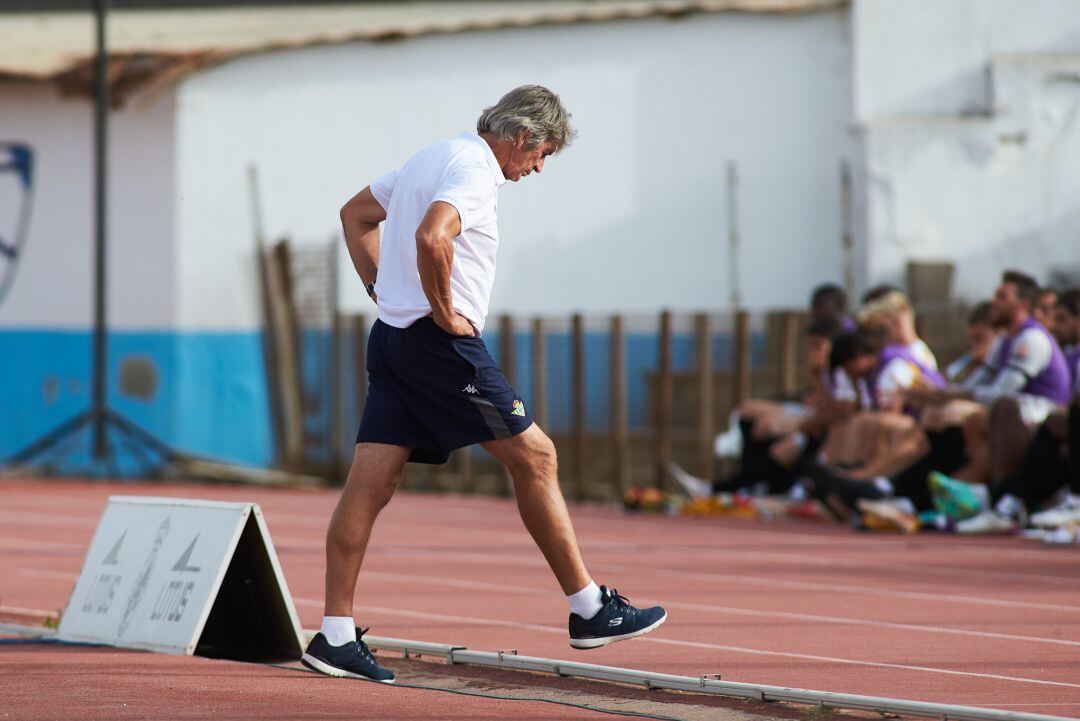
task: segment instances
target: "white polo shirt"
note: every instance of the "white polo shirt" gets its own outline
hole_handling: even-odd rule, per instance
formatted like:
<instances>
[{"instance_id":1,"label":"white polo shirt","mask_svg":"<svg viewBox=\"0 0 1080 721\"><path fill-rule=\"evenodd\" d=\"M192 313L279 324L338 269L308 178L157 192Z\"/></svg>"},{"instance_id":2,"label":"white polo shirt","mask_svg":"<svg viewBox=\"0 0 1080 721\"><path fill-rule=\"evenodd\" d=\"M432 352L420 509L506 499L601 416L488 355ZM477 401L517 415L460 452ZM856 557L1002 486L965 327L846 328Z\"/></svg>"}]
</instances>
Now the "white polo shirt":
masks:
<instances>
[{"instance_id":1,"label":"white polo shirt","mask_svg":"<svg viewBox=\"0 0 1080 721\"><path fill-rule=\"evenodd\" d=\"M483 330L494 280L497 245L497 190L506 180L490 146L477 133L467 132L452 139L435 142L413 155L401 169L384 174L371 183L371 193L388 213L382 232L376 288L380 320L390 325L403 329L433 312L422 287L418 270L415 233L432 202L443 201L457 208L461 221L461 233L455 238L450 280L453 308L471 322L479 332Z\"/></svg>"}]
</instances>

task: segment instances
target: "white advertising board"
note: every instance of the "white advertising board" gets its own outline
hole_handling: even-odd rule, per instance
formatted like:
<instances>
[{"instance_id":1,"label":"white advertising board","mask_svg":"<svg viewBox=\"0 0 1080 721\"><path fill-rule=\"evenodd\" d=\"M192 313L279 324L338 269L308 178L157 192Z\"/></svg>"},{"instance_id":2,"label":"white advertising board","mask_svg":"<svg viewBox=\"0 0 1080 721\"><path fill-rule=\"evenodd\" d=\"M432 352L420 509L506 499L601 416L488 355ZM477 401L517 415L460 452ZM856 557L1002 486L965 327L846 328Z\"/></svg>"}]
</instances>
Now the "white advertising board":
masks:
<instances>
[{"instance_id":1,"label":"white advertising board","mask_svg":"<svg viewBox=\"0 0 1080 721\"><path fill-rule=\"evenodd\" d=\"M60 623L58 635L61 640L98 643L170 653L245 658L297 658L303 647L298 619L258 505L169 498L112 496L99 522L79 577Z\"/></svg>"}]
</instances>

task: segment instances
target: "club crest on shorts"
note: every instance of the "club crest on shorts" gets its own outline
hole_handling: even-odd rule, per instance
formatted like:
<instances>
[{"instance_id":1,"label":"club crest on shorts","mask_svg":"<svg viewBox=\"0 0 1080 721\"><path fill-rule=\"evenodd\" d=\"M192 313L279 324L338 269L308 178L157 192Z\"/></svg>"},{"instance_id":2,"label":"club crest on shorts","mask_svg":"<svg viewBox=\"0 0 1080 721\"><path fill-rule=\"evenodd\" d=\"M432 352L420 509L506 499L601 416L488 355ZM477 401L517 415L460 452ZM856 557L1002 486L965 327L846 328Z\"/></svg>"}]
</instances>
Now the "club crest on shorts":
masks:
<instances>
[{"instance_id":1,"label":"club crest on shorts","mask_svg":"<svg viewBox=\"0 0 1080 721\"><path fill-rule=\"evenodd\" d=\"M525 411L524 403L520 400L515 399L513 403L513 408L511 414L522 417L526 416Z\"/></svg>"}]
</instances>

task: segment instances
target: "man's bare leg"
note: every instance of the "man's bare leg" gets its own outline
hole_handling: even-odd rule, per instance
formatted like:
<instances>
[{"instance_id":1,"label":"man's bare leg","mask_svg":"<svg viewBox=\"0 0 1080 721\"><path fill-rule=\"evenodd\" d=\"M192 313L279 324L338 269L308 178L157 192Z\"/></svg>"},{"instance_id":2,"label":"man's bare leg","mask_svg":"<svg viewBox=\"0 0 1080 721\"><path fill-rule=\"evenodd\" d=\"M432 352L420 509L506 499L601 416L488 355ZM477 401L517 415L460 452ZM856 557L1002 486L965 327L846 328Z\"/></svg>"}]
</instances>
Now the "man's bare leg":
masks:
<instances>
[{"instance_id":1,"label":"man's bare leg","mask_svg":"<svg viewBox=\"0 0 1080 721\"><path fill-rule=\"evenodd\" d=\"M576 537L558 481L556 452L552 441L534 424L525 431L508 439L485 442L481 446L505 465L513 479L519 512L527 529L545 557L564 593L568 596L582 590L591 580L580 555Z\"/></svg>"},{"instance_id":2,"label":"man's bare leg","mask_svg":"<svg viewBox=\"0 0 1080 721\"><path fill-rule=\"evenodd\" d=\"M398 446L360 442L356 447L349 476L331 520L326 541L325 616L351 617L357 578L375 520L382 509L389 501L402 478L405 464L411 449Z\"/></svg>"}]
</instances>

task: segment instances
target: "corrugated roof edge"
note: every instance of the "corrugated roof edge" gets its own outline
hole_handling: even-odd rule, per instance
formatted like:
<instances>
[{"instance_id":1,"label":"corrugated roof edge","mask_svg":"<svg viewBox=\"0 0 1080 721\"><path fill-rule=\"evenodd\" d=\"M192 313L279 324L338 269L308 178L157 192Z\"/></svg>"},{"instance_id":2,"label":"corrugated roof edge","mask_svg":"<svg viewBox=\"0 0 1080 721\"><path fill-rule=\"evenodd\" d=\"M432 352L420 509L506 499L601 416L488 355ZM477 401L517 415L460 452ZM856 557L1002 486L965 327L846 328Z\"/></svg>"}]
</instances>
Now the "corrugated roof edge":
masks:
<instances>
[{"instance_id":1,"label":"corrugated roof edge","mask_svg":"<svg viewBox=\"0 0 1080 721\"><path fill-rule=\"evenodd\" d=\"M110 19L111 46L109 75L115 101L118 105L137 91L168 88L187 75L237 57L279 50L362 41L383 42L432 35L662 17L679 17L701 13L743 13L804 14L838 9L850 5L850 0L632 0L599 2L578 1L574 2L452 3L417 3L350 7L353 27L341 27L341 17L325 5L327 27L310 30L284 22L280 27L265 23L254 31L244 20L253 16L250 8L170 11L114 11ZM89 13L69 14L58 22L56 12L41 19L42 24L68 24L55 32L56 48L7 43L8 51L0 50L0 79L31 82L56 81L65 94L92 95L92 56ZM258 10L261 20L288 19L287 13L302 10L309 21L320 9L310 6L282 6ZM230 37L214 22L213 31L199 35L199 21L220 20L230 16L242 31ZM175 23L150 23L168 12L182 13L192 24L178 29ZM14 16L0 16L0 29L15 22ZM16 16L24 25L33 19L33 14Z\"/></svg>"}]
</instances>

